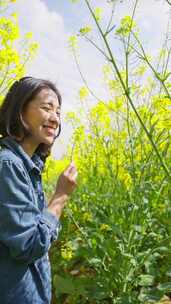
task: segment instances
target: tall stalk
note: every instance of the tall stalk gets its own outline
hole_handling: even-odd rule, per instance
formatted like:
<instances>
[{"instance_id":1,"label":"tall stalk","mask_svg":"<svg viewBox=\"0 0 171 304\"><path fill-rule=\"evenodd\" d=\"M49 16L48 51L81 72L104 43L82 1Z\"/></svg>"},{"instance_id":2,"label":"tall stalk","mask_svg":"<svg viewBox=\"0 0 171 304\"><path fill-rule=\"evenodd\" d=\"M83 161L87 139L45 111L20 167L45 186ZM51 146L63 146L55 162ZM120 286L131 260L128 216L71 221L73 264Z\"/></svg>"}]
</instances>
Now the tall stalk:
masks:
<instances>
[{"instance_id":1,"label":"tall stalk","mask_svg":"<svg viewBox=\"0 0 171 304\"><path fill-rule=\"evenodd\" d=\"M141 118L138 112L135 107L132 99L130 95L130 90L129 88L124 81L122 77L119 69L115 59L114 57L108 41L107 39L107 35L104 34L102 29L94 13L88 0L84 0L92 17L94 20L98 30L103 40L106 47L107 51L109 55L108 56L110 59L110 61L113 66L117 76L120 82L122 88L127 99L138 119L148 138L161 164L161 165L170 181L171 179L171 175L167 166L156 145L152 137Z\"/></svg>"}]
</instances>

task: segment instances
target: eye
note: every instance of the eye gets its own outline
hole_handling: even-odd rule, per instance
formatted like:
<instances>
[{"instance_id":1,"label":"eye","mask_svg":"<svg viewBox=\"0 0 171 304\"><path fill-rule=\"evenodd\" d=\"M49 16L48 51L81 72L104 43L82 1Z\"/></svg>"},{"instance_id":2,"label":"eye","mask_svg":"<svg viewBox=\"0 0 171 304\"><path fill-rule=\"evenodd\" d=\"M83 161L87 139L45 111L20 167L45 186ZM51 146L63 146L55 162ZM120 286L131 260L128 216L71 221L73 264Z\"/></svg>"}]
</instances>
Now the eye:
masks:
<instances>
[{"instance_id":1,"label":"eye","mask_svg":"<svg viewBox=\"0 0 171 304\"><path fill-rule=\"evenodd\" d=\"M44 108L42 109L49 111L51 109L49 107L45 106L41 108Z\"/></svg>"},{"instance_id":2,"label":"eye","mask_svg":"<svg viewBox=\"0 0 171 304\"><path fill-rule=\"evenodd\" d=\"M52 108L50 107L47 106L49 105L45 106L42 106L42 109L48 112L53 112ZM55 114L59 117L60 117L61 113L59 109Z\"/></svg>"},{"instance_id":3,"label":"eye","mask_svg":"<svg viewBox=\"0 0 171 304\"><path fill-rule=\"evenodd\" d=\"M56 112L57 116L60 116L61 113L58 111Z\"/></svg>"}]
</instances>

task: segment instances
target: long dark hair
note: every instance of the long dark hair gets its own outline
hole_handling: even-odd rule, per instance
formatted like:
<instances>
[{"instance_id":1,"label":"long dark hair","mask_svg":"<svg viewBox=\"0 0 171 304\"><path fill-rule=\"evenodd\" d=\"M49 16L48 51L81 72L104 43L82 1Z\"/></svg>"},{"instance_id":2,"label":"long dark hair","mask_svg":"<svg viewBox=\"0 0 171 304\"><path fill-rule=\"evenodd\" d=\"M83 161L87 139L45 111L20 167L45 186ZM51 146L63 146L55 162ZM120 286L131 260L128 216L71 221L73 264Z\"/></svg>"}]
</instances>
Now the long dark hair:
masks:
<instances>
[{"instance_id":1,"label":"long dark hair","mask_svg":"<svg viewBox=\"0 0 171 304\"><path fill-rule=\"evenodd\" d=\"M56 87L51 81L32 77L24 77L19 80L14 82L7 93L2 104L0 108L0 133L2 137L10 136L14 138L19 142L26 136L30 135L30 132L26 128L23 123L21 118L21 114L24 107L44 88L48 88L54 91L57 96L60 107L62 101L60 93ZM43 143L41 143L37 148L35 152L39 155L44 162L49 154L50 154L53 143L50 146ZM55 138L58 137L61 131L61 125L59 125L58 133Z\"/></svg>"}]
</instances>

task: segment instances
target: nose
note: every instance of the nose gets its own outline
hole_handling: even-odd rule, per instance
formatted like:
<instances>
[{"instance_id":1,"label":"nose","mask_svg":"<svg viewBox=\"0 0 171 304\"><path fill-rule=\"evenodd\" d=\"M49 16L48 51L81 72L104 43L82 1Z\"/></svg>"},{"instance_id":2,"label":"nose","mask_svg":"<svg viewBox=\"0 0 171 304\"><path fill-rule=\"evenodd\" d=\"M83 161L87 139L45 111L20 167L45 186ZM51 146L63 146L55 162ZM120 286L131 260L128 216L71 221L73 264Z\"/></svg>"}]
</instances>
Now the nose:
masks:
<instances>
[{"instance_id":1,"label":"nose","mask_svg":"<svg viewBox=\"0 0 171 304\"><path fill-rule=\"evenodd\" d=\"M58 114L55 112L51 112L49 119L49 121L50 121L57 124L57 126L58 126L60 122L60 118L59 114Z\"/></svg>"}]
</instances>

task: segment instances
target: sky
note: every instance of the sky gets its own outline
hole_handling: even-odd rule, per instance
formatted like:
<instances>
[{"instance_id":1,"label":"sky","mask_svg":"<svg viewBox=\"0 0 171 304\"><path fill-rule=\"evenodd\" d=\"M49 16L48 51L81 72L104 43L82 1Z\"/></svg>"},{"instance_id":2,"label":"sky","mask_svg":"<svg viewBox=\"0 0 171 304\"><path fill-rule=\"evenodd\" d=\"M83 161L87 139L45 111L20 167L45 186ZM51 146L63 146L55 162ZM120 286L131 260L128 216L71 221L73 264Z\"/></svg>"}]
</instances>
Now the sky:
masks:
<instances>
[{"instance_id":1,"label":"sky","mask_svg":"<svg viewBox=\"0 0 171 304\"><path fill-rule=\"evenodd\" d=\"M71 127L64 121L65 114L69 111L76 111L80 105L78 90L84 85L77 68L71 51L68 44L68 40L70 36L76 34L80 28L86 25L94 25L90 17L84 0L80 0L79 2L74 4L69 0L18 0L13 6L13 9L17 11L19 18L19 23L22 33L33 31L34 39L39 43L40 47L37 55L27 68L27 75L50 79L56 84L62 95L63 102L62 107L62 132L59 140L57 139L52 150L52 155L55 159L59 159L66 152L67 144L71 142ZM166 31L169 15L169 6L165 0L140 0L135 17L136 22L141 30L140 35L143 42L147 50L154 56L157 50L161 47L164 37L163 35ZM90 87L101 100L107 98L107 93L102 78L102 68L104 64L104 58L91 46L87 42L83 41L79 45L78 58L82 72ZM114 25L117 27L122 17L126 15L131 15L134 0L121 0L115 8L114 19ZM89 0L93 7L101 7L103 10L103 23L107 25L111 10L111 4L106 0ZM120 50L116 40L111 40L112 48L119 60ZM92 104L96 101L89 99Z\"/></svg>"}]
</instances>

